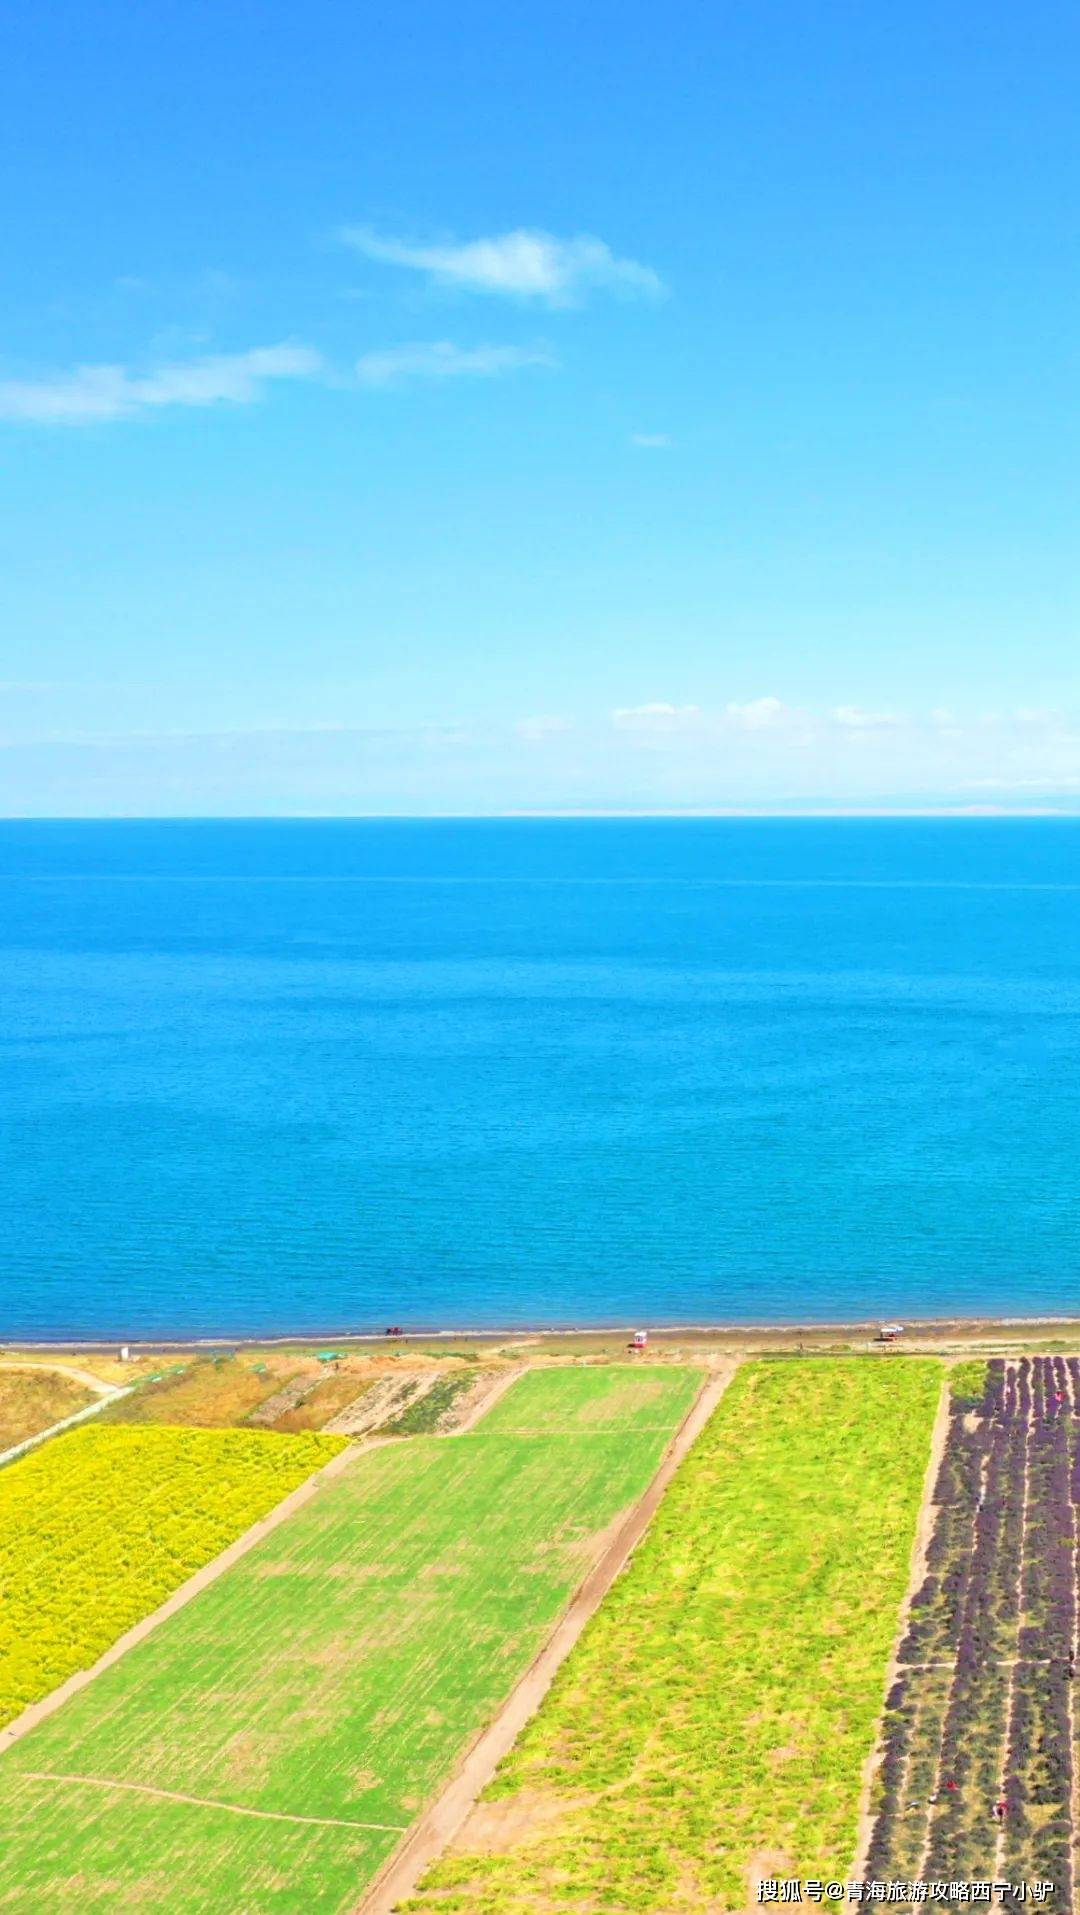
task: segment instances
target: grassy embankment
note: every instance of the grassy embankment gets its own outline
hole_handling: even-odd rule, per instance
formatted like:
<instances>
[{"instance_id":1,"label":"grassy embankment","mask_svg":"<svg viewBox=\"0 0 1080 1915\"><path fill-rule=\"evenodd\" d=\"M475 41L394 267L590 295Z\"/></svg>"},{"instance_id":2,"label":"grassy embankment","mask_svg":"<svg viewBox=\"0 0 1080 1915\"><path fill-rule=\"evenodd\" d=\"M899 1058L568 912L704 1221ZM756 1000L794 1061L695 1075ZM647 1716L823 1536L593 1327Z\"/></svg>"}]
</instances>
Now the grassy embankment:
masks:
<instances>
[{"instance_id":1,"label":"grassy embankment","mask_svg":"<svg viewBox=\"0 0 1080 1915\"><path fill-rule=\"evenodd\" d=\"M432 1369L431 1359L411 1358L394 1351L375 1360L354 1354L329 1367L320 1364L313 1352L299 1350L161 1359L159 1372L140 1380L135 1392L105 1409L102 1420L111 1424L144 1425L150 1424L213 1428L268 1427L285 1434L322 1429L339 1412L360 1399L377 1381ZM440 1407L445 1412L457 1396L475 1383L476 1371L456 1358L455 1367L439 1379L430 1411L402 1426L404 1433L420 1433L438 1428Z\"/></svg>"},{"instance_id":2,"label":"grassy embankment","mask_svg":"<svg viewBox=\"0 0 1080 1915\"><path fill-rule=\"evenodd\" d=\"M85 1408L94 1402L96 1393L60 1369L0 1368L0 1451L16 1445Z\"/></svg>"},{"instance_id":3,"label":"grassy embankment","mask_svg":"<svg viewBox=\"0 0 1080 1915\"><path fill-rule=\"evenodd\" d=\"M160 1378L143 1381L134 1392L103 1411L103 1421L109 1424L181 1426L211 1428L238 1427L299 1370L299 1364L278 1362L273 1366L248 1358L200 1358L193 1362L174 1358L162 1363Z\"/></svg>"}]
</instances>

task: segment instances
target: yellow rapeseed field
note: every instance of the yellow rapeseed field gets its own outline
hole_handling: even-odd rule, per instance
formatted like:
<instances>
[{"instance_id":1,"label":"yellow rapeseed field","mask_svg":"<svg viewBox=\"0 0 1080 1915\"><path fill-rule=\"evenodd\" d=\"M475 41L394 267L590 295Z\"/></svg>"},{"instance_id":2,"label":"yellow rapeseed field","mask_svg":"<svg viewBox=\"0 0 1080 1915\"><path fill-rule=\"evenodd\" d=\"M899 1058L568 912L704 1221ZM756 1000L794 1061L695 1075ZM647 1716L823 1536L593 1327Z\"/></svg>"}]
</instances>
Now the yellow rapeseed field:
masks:
<instances>
[{"instance_id":1,"label":"yellow rapeseed field","mask_svg":"<svg viewBox=\"0 0 1080 1915\"><path fill-rule=\"evenodd\" d=\"M319 1434L283 1435L258 1431L85 1426L63 1435L0 1472L0 1726L92 1662L119 1637L342 1448L342 1439Z\"/></svg>"}]
</instances>

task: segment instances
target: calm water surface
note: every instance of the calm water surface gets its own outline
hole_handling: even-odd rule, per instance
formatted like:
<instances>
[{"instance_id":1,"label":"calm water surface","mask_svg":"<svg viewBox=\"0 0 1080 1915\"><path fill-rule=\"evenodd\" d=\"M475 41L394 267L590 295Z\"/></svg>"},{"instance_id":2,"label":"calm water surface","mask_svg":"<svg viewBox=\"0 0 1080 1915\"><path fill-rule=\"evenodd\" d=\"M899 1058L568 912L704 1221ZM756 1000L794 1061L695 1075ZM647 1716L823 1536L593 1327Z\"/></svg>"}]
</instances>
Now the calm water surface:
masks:
<instances>
[{"instance_id":1,"label":"calm water surface","mask_svg":"<svg viewBox=\"0 0 1080 1915\"><path fill-rule=\"evenodd\" d=\"M878 1314L1080 1312L1080 821L828 821L0 824L1 1338L484 1325L849 1318Z\"/></svg>"}]
</instances>

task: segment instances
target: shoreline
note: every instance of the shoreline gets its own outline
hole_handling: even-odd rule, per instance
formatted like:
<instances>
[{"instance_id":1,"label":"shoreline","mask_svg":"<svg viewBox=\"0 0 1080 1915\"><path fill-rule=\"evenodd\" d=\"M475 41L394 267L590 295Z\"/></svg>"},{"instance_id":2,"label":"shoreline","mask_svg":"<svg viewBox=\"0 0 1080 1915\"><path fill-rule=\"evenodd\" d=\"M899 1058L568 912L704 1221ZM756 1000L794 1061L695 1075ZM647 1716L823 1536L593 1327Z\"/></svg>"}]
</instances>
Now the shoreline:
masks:
<instances>
[{"instance_id":1,"label":"shoreline","mask_svg":"<svg viewBox=\"0 0 1080 1915\"><path fill-rule=\"evenodd\" d=\"M626 1338L639 1328L647 1328L650 1339L665 1341L690 1337L743 1340L748 1337L783 1340L842 1337L875 1338L883 1320L881 1315L867 1318L766 1321L729 1320L705 1322L648 1323L641 1319L602 1323L548 1324L541 1323L459 1327L406 1327L402 1336L388 1336L385 1331L329 1329L225 1333L170 1332L159 1337L128 1332L69 1338L6 1336L0 1342L0 1358L7 1351L39 1350L59 1353L98 1352L125 1345L135 1354L156 1351L254 1349L337 1343L351 1347L386 1346L395 1349L423 1343L511 1343L521 1338L529 1341ZM1080 1328L1080 1313L991 1316L957 1314L903 1318L903 1334L907 1340L950 1335L1012 1333L1043 1329Z\"/></svg>"}]
</instances>

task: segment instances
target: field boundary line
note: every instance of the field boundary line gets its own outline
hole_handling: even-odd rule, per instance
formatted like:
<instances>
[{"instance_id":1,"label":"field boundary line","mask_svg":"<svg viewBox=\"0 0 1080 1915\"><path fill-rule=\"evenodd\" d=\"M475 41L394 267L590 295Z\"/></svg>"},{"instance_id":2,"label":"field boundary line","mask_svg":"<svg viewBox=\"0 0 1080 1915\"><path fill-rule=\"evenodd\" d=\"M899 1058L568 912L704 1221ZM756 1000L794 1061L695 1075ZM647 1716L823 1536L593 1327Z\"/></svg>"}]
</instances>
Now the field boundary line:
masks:
<instances>
[{"instance_id":1,"label":"field boundary line","mask_svg":"<svg viewBox=\"0 0 1080 1915\"><path fill-rule=\"evenodd\" d=\"M509 1368L505 1374L497 1376L492 1388L481 1394L459 1426L444 1433L449 1436L459 1436L471 1433L483 1421L487 1414L494 1406L529 1370L529 1363L519 1363Z\"/></svg>"},{"instance_id":2,"label":"field boundary line","mask_svg":"<svg viewBox=\"0 0 1080 1915\"><path fill-rule=\"evenodd\" d=\"M868 1852L876 1819L871 1808L872 1787L884 1754L884 1723L888 1697L903 1668L899 1660L899 1652L907 1632L912 1603L927 1574L927 1554L936 1523L938 1506L934 1497L950 1429L951 1403L951 1371L958 1359L944 1357L941 1387L930 1438L930 1447L915 1528L907 1583L900 1606L885 1675L882 1704L870 1753L864 1764L860 1793L855 1852L849 1876L854 1880L864 1880Z\"/></svg>"},{"instance_id":3,"label":"field boundary line","mask_svg":"<svg viewBox=\"0 0 1080 1915\"><path fill-rule=\"evenodd\" d=\"M133 1384L125 1387L106 1386L106 1393L98 1395L94 1402L12 1446L0 1453L0 1468L19 1459L49 1439L98 1415L111 1404L133 1394L137 1386ZM43 1370L46 1366L23 1366L27 1369L35 1367Z\"/></svg>"},{"instance_id":4,"label":"field boundary line","mask_svg":"<svg viewBox=\"0 0 1080 1915\"><path fill-rule=\"evenodd\" d=\"M438 1796L426 1809L353 1906L350 1915L392 1915L397 1904L414 1890L423 1874L455 1837L485 1786L543 1700L555 1676L646 1533L675 1472L704 1429L739 1367L739 1357L722 1358L706 1372L690 1409L670 1439L649 1486L624 1517L614 1537L585 1576L545 1642L486 1728L475 1738Z\"/></svg>"},{"instance_id":5,"label":"field boundary line","mask_svg":"<svg viewBox=\"0 0 1080 1915\"><path fill-rule=\"evenodd\" d=\"M390 1833L405 1833L408 1825L393 1825L339 1818L305 1815L259 1809L252 1806L231 1803L124 1780L71 1773L24 1770L20 1772L26 1779L127 1791L180 1803L266 1820Z\"/></svg>"},{"instance_id":6,"label":"field boundary line","mask_svg":"<svg viewBox=\"0 0 1080 1915\"><path fill-rule=\"evenodd\" d=\"M47 1696L23 1709L22 1713L0 1731L0 1755L56 1711L201 1592L316 1495L323 1483L340 1472L374 1444L355 1445L340 1452L289 1494L216 1557L192 1574L159 1606L126 1631L88 1668L77 1671Z\"/></svg>"}]
</instances>

